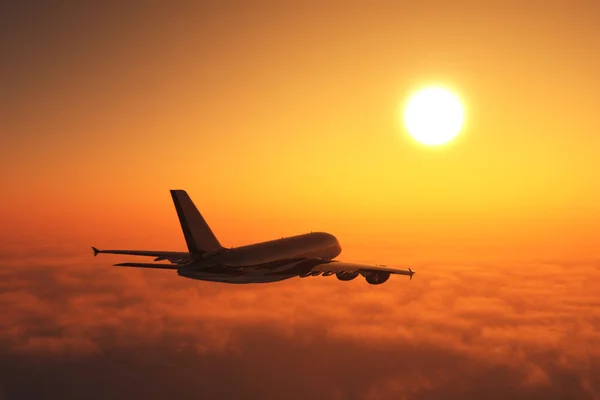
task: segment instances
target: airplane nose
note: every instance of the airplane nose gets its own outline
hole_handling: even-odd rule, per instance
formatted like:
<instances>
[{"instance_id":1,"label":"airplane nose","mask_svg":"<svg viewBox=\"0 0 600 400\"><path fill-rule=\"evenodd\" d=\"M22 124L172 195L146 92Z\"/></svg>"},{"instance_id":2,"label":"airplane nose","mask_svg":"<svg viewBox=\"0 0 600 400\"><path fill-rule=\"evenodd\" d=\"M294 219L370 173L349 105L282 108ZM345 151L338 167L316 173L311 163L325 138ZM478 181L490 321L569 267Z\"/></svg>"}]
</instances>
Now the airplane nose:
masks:
<instances>
[{"instance_id":1,"label":"airplane nose","mask_svg":"<svg viewBox=\"0 0 600 400\"><path fill-rule=\"evenodd\" d=\"M335 257L336 257L340 254L342 249L340 244L338 240L336 238L335 241L335 246L337 255L336 253Z\"/></svg>"}]
</instances>

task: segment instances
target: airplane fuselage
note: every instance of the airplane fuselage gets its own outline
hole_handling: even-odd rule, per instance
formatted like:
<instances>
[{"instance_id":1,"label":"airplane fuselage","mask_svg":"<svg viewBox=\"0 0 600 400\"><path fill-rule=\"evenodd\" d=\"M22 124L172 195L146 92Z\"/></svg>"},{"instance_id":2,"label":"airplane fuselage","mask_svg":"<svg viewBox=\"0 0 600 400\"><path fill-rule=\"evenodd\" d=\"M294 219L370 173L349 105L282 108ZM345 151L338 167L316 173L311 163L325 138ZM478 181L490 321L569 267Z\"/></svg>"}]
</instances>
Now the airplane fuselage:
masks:
<instances>
[{"instance_id":1,"label":"airplane fuselage","mask_svg":"<svg viewBox=\"0 0 600 400\"><path fill-rule=\"evenodd\" d=\"M187 264L178 269L178 274L184 277L201 280L232 283L255 283L272 282L287 279L310 272L313 266L321 262L332 260L341 253L341 247L335 236L322 232L315 232L228 249L223 249Z\"/></svg>"}]
</instances>

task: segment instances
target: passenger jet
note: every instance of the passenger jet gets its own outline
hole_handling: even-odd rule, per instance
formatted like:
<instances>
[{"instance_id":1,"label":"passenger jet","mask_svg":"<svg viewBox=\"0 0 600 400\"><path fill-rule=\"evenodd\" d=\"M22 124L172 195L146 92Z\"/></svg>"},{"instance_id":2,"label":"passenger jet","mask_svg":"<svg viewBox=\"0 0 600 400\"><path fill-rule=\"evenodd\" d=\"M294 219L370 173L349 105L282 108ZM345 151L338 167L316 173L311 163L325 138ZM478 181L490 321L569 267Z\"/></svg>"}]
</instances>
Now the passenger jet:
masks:
<instances>
[{"instance_id":1,"label":"passenger jet","mask_svg":"<svg viewBox=\"0 0 600 400\"><path fill-rule=\"evenodd\" d=\"M335 275L340 281L351 281L361 274L370 285L381 284L388 280L391 274L408 275L411 280L414 273L411 269L405 270L388 267L384 265L371 265L343 262L334 259L341 253L341 247L335 236L322 232L315 232L233 248L224 248L220 243L188 195L184 190L170 190L171 194L189 252L130 250L102 250L92 247L95 256L100 253L154 257L154 263L140 263L128 262L116 264L114 266L167 269L176 270L179 275L187 278L224 283L263 283L279 281L295 277L322 276ZM169 261L161 264L157 261Z\"/></svg>"}]
</instances>

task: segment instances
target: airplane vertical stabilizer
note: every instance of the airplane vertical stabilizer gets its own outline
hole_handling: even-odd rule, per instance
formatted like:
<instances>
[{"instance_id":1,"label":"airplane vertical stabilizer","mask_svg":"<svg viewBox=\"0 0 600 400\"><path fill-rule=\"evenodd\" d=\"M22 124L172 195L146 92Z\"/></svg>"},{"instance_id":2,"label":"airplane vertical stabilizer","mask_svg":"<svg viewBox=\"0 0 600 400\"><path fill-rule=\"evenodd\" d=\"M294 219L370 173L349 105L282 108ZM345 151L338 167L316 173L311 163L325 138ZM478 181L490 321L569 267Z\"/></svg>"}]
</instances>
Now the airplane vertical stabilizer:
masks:
<instances>
[{"instance_id":1,"label":"airplane vertical stabilizer","mask_svg":"<svg viewBox=\"0 0 600 400\"><path fill-rule=\"evenodd\" d=\"M221 249L222 247L212 231L188 195L185 190L170 190L172 197L184 235L190 253L199 254L215 251Z\"/></svg>"}]
</instances>

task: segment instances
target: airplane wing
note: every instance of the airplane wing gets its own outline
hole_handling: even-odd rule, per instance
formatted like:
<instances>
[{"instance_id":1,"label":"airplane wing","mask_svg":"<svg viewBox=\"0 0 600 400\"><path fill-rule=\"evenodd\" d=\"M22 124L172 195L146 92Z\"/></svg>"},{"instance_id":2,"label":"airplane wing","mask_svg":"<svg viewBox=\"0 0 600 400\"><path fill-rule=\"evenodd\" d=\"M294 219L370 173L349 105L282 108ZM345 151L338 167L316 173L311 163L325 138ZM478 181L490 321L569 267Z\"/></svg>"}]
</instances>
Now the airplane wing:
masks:
<instances>
[{"instance_id":1,"label":"airplane wing","mask_svg":"<svg viewBox=\"0 0 600 400\"><path fill-rule=\"evenodd\" d=\"M321 273L325 276L335 274L342 280L349 280L353 279L360 274L364 276L369 283L377 284L385 282L389 278L390 274L405 275L409 276L411 280L415 272L410 269L402 269L390 267L383 265L373 265L353 263L338 261L331 261L327 262L324 262L313 267L311 271L308 275L313 275Z\"/></svg>"},{"instance_id":2,"label":"airplane wing","mask_svg":"<svg viewBox=\"0 0 600 400\"><path fill-rule=\"evenodd\" d=\"M135 250L100 250L94 247L92 247L95 256L100 253L107 254L131 255L138 256L144 256L155 257L155 261L167 260L173 263L180 263L187 262L191 260L191 254L187 252L159 251Z\"/></svg>"},{"instance_id":3,"label":"airplane wing","mask_svg":"<svg viewBox=\"0 0 600 400\"><path fill-rule=\"evenodd\" d=\"M410 268L406 270L390 267L383 265L373 265L353 263L338 261L331 261L331 262L320 264L313 268L313 273L318 271L323 272L331 271L329 272L349 272L372 271L388 272L391 274L406 275L411 276L415 273Z\"/></svg>"}]
</instances>

